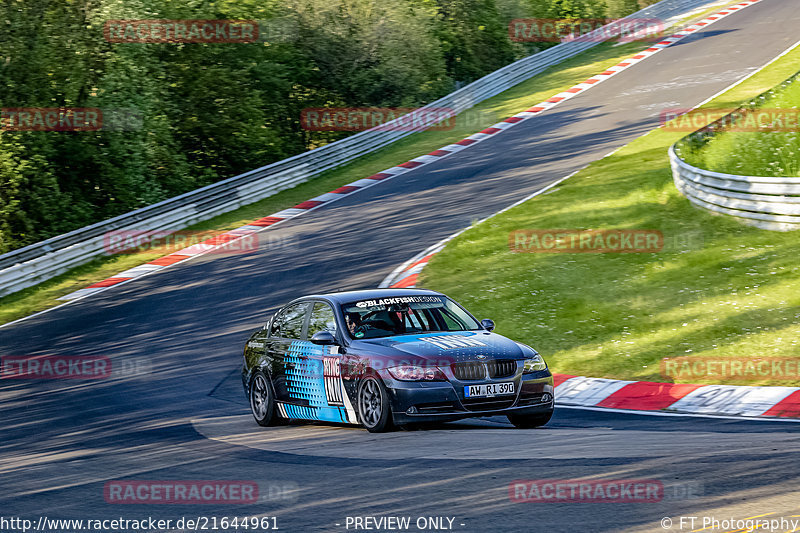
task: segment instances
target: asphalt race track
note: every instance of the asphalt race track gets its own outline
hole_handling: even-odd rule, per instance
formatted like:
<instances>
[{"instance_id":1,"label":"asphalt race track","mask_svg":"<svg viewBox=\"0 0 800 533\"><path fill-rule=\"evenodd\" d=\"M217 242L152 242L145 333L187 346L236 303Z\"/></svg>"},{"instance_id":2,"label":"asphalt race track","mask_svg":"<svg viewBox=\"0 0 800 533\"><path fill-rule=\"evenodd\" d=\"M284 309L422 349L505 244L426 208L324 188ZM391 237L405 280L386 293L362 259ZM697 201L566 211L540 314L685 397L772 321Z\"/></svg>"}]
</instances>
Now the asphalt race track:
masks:
<instances>
[{"instance_id":1,"label":"asphalt race track","mask_svg":"<svg viewBox=\"0 0 800 533\"><path fill-rule=\"evenodd\" d=\"M30 518L98 518L274 516L283 532L346 531L347 516L451 517L456 531L664 531L661 518L672 517L672 530L679 531L679 516L730 518L800 515L800 427L797 423L654 416L560 408L546 429L516 430L499 417L378 435L356 428L310 424L261 429L250 419L238 376L244 339L278 306L297 295L328 290L374 287L396 266L433 243L605 155L658 125L660 109L694 106L767 63L798 39L800 1L765 0L709 27L548 112L466 150L363 191L267 231L281 244L255 253L235 256L207 255L0 330L0 354L107 355L133 372L97 381L3 381L0 385L2 424L0 443L0 514ZM254 480L259 486L260 502L248 505L118 505L106 503L103 490L107 480ZM657 479L666 487L663 500L655 503L518 503L509 498L509 484L516 479Z\"/></svg>"}]
</instances>

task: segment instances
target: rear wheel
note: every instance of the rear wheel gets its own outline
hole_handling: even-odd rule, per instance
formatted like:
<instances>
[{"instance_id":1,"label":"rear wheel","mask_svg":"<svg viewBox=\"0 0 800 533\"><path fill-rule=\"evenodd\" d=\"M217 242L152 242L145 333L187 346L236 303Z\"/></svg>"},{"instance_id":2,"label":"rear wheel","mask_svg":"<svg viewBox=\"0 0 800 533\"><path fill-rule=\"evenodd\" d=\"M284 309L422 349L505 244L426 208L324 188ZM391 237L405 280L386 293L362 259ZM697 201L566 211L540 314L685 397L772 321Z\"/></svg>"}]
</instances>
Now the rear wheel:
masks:
<instances>
[{"instance_id":1,"label":"rear wheel","mask_svg":"<svg viewBox=\"0 0 800 533\"><path fill-rule=\"evenodd\" d=\"M519 429L529 429L542 426L548 423L552 416L553 411L548 411L550 412L536 414L524 415L507 415L509 422Z\"/></svg>"},{"instance_id":2,"label":"rear wheel","mask_svg":"<svg viewBox=\"0 0 800 533\"><path fill-rule=\"evenodd\" d=\"M370 432L377 433L391 430L393 426L392 415L387 392L385 387L378 377L370 375L365 377L361 382L358 390L357 401L360 419L363 426Z\"/></svg>"},{"instance_id":3,"label":"rear wheel","mask_svg":"<svg viewBox=\"0 0 800 533\"><path fill-rule=\"evenodd\" d=\"M276 425L275 404L271 388L267 378L263 372L257 371L252 379L249 396L251 411L257 423L262 426Z\"/></svg>"}]
</instances>

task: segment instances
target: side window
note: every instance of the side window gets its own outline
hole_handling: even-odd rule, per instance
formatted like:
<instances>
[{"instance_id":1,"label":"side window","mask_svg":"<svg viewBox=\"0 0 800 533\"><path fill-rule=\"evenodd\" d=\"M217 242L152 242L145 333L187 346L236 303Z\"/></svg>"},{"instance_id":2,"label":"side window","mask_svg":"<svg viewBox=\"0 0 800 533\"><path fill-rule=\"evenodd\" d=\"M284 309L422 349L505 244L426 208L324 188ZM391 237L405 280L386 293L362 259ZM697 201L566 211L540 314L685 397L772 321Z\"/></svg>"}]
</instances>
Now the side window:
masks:
<instances>
[{"instance_id":1,"label":"side window","mask_svg":"<svg viewBox=\"0 0 800 533\"><path fill-rule=\"evenodd\" d=\"M287 308L275 318L271 331L271 336L293 339L301 339L302 331L305 318L308 307L308 303L298 303Z\"/></svg>"},{"instance_id":2,"label":"side window","mask_svg":"<svg viewBox=\"0 0 800 533\"><path fill-rule=\"evenodd\" d=\"M314 304L308 327L308 338L309 338L319 331L328 331L335 335L337 329L333 309L327 304L322 302L318 302Z\"/></svg>"},{"instance_id":3,"label":"side window","mask_svg":"<svg viewBox=\"0 0 800 533\"><path fill-rule=\"evenodd\" d=\"M454 331L461 330L465 329L464 325L459 323L454 317L450 315L451 314L444 310L440 313L449 331Z\"/></svg>"}]
</instances>

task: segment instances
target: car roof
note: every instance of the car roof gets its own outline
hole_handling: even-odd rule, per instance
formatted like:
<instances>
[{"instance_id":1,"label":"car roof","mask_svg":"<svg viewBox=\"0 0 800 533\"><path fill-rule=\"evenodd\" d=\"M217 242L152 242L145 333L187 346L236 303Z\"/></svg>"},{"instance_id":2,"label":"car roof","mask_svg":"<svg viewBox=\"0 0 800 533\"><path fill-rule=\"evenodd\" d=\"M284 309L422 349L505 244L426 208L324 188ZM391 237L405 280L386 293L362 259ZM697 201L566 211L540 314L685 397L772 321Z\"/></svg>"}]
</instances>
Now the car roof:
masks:
<instances>
[{"instance_id":1,"label":"car roof","mask_svg":"<svg viewBox=\"0 0 800 533\"><path fill-rule=\"evenodd\" d=\"M432 290L422 289L404 289L391 288L387 289L375 289L352 291L345 291L321 294L309 295L301 299L314 298L325 299L339 305L356 301L373 299L386 298L405 296L428 295L435 295L444 296L440 293Z\"/></svg>"}]
</instances>

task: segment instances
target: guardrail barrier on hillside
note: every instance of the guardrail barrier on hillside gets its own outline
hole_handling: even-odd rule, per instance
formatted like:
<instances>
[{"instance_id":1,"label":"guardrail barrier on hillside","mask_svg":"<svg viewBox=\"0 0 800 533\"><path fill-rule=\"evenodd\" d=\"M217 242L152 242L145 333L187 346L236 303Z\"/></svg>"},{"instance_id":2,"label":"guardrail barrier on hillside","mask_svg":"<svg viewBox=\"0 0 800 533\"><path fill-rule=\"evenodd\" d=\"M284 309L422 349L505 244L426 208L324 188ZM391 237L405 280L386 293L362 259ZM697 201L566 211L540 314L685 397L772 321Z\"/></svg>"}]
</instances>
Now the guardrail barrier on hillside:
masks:
<instances>
[{"instance_id":1,"label":"guardrail barrier on hillside","mask_svg":"<svg viewBox=\"0 0 800 533\"><path fill-rule=\"evenodd\" d=\"M438 119L432 112L431 123L420 122L417 128L392 128L390 121L380 127L361 132L321 147L117 217L101 222L0 255L0 296L32 286L104 254L103 235L113 230L174 231L262 199L306 181L324 172L341 166L363 155L380 149L396 141L432 125ZM548 68L599 44L600 40L592 37L595 32L602 32L605 38L614 37L613 32L600 28L582 38L562 43L508 65L422 108L446 108L459 113L528 79ZM663 0L625 18L647 18L664 20L667 27L671 18L681 16L691 9L708 4L712 0Z\"/></svg>"},{"instance_id":2,"label":"guardrail barrier on hillside","mask_svg":"<svg viewBox=\"0 0 800 533\"><path fill-rule=\"evenodd\" d=\"M800 229L800 177L779 177L745 176L711 171L692 166L679 156L684 148L699 149L712 137L735 123L734 116L746 116L748 111L755 109L772 93L800 79L799 72L779 85L752 99L748 103L678 141L668 149L674 182L678 190L695 206L720 214L732 216L743 223L768 230L787 231Z\"/></svg>"}]
</instances>

